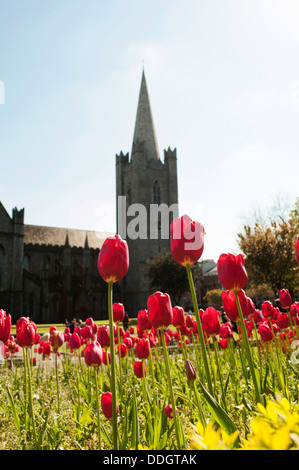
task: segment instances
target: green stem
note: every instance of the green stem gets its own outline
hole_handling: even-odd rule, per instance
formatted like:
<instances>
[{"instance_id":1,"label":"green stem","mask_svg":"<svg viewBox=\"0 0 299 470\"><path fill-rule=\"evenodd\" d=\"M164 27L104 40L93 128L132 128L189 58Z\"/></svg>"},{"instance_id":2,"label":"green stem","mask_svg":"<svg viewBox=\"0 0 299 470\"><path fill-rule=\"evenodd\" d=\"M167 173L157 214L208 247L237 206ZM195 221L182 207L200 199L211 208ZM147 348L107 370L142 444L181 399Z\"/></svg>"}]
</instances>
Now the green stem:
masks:
<instances>
[{"instance_id":1,"label":"green stem","mask_svg":"<svg viewBox=\"0 0 299 470\"><path fill-rule=\"evenodd\" d=\"M196 294L190 265L187 265L186 267L190 288L194 309L197 325L200 342L202 351L202 355L205 369L206 379L208 383L208 388L211 395L214 396L210 371L208 361L206 347L204 339L203 331L200 318Z\"/></svg>"},{"instance_id":2,"label":"green stem","mask_svg":"<svg viewBox=\"0 0 299 470\"><path fill-rule=\"evenodd\" d=\"M224 406L224 407L227 412L227 407L225 397L225 392L222 379L222 375L220 366L218 350L218 344L217 340L215 336L213 336L214 350L215 352L216 364L218 372L220 383L222 395L222 399Z\"/></svg>"},{"instance_id":3,"label":"green stem","mask_svg":"<svg viewBox=\"0 0 299 470\"><path fill-rule=\"evenodd\" d=\"M58 370L58 363L57 365L58 359L58 351L56 351L55 360L55 369L56 379L57 397L57 404L58 414L60 414L60 405L59 388Z\"/></svg>"},{"instance_id":4,"label":"green stem","mask_svg":"<svg viewBox=\"0 0 299 470\"><path fill-rule=\"evenodd\" d=\"M151 348L150 346L150 350L149 357L150 365L152 381L152 387L154 393L155 385L155 379L154 374L153 361ZM150 345L150 341L148 331L147 334L147 338Z\"/></svg>"},{"instance_id":5,"label":"green stem","mask_svg":"<svg viewBox=\"0 0 299 470\"><path fill-rule=\"evenodd\" d=\"M114 338L113 319L113 312L112 308L113 302L113 283L109 281L108 286L108 305L109 319L110 341L111 368L110 382L112 397L112 422L113 440L114 450L118 450L118 441L117 418L117 408L116 385L116 376L115 371L116 373L115 354Z\"/></svg>"},{"instance_id":6,"label":"green stem","mask_svg":"<svg viewBox=\"0 0 299 470\"><path fill-rule=\"evenodd\" d=\"M28 348L25 348L26 352L27 370L28 376L29 396L29 400L31 416L32 421L33 431L34 436L35 444L37 443L36 434L35 423L33 407L33 400L32 387L31 374L30 355L28 351Z\"/></svg>"},{"instance_id":7,"label":"green stem","mask_svg":"<svg viewBox=\"0 0 299 470\"><path fill-rule=\"evenodd\" d=\"M24 372L24 408L25 424L25 428L27 431L27 362L26 349L24 346L23 350L23 354Z\"/></svg>"},{"instance_id":8,"label":"green stem","mask_svg":"<svg viewBox=\"0 0 299 470\"><path fill-rule=\"evenodd\" d=\"M179 450L183 450L183 439L182 439L178 421L176 410L176 403L172 385L172 382L170 370L169 359L166 344L164 332L165 331L161 330L162 342L164 356L167 376L168 380L169 388L170 392L170 396L172 407L174 421L176 436L178 448Z\"/></svg>"},{"instance_id":9,"label":"green stem","mask_svg":"<svg viewBox=\"0 0 299 470\"><path fill-rule=\"evenodd\" d=\"M194 394L198 410L201 423L205 429L206 427L206 422L202 406L198 392L195 382L192 379L191 381L189 381L191 390Z\"/></svg>"},{"instance_id":10,"label":"green stem","mask_svg":"<svg viewBox=\"0 0 299 470\"><path fill-rule=\"evenodd\" d=\"M122 366L121 349L120 333L120 329L118 324L117 326L117 330L118 342L118 350L119 368L119 380L120 392L122 396Z\"/></svg>"},{"instance_id":11,"label":"green stem","mask_svg":"<svg viewBox=\"0 0 299 470\"><path fill-rule=\"evenodd\" d=\"M251 373L254 386L256 395L256 398L259 403L262 403L261 400L260 392L255 372L255 369L251 353L251 351L245 323L238 295L238 291L235 290L234 293L239 314L240 320L240 324L242 336L242 342L244 346L247 357L247 359Z\"/></svg>"},{"instance_id":12,"label":"green stem","mask_svg":"<svg viewBox=\"0 0 299 470\"><path fill-rule=\"evenodd\" d=\"M96 390L96 397L97 413L97 417L98 437L98 449L101 450L101 426L100 407L99 395L98 376L98 371L97 367L94 367L95 386Z\"/></svg>"}]
</instances>

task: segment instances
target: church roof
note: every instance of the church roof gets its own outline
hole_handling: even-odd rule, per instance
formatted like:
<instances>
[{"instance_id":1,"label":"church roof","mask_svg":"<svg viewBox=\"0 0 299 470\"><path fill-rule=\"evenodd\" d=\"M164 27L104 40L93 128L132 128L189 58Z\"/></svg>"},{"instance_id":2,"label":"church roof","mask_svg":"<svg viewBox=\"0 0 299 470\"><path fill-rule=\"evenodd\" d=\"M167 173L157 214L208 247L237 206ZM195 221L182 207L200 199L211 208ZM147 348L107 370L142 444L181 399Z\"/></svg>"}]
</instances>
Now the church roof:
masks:
<instances>
[{"instance_id":1,"label":"church roof","mask_svg":"<svg viewBox=\"0 0 299 470\"><path fill-rule=\"evenodd\" d=\"M149 159L159 160L160 159L156 135L154 127L151 109L147 87L144 71L143 70L139 96L135 126L132 149L131 155L133 156L135 152L141 151L145 153Z\"/></svg>"},{"instance_id":2,"label":"church roof","mask_svg":"<svg viewBox=\"0 0 299 470\"><path fill-rule=\"evenodd\" d=\"M27 244L39 245L56 246L63 246L67 243L71 247L77 247L82 248L87 247L95 249L100 249L105 240L108 236L115 235L115 233L91 231L52 227L29 225L24 225L24 243Z\"/></svg>"}]
</instances>

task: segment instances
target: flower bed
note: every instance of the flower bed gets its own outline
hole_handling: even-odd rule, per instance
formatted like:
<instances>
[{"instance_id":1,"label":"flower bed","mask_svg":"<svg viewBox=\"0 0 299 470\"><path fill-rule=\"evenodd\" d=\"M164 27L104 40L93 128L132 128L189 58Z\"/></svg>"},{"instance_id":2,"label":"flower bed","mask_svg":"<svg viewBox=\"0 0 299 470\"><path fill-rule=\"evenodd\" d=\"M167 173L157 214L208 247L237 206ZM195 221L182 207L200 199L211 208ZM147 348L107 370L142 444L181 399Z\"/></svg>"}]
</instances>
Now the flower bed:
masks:
<instances>
[{"instance_id":1,"label":"flower bed","mask_svg":"<svg viewBox=\"0 0 299 470\"><path fill-rule=\"evenodd\" d=\"M121 326L125 313L125 305L113 303L113 285L125 276L129 267L129 256L126 242L118 236L108 238L101 249L98 265L100 274L107 283L108 293L109 320L106 325L98 325L90 316L81 329L77 327L73 333L57 329L54 325L49 328L49 339L42 340L35 324L29 318L21 317L16 324L16 338L11 335L11 316L0 309L0 340L4 344L0 372L0 449L86 449L127 450L150 449L154 451L164 450L241 449L299 449L298 377L299 373L299 302L293 302L286 288L280 292L281 309L275 308L268 300L263 303L260 313L244 290L248 279L242 255L222 254L218 262L218 276L224 288L222 295L224 308L228 319L225 323L220 323L220 313L211 306L204 311L198 309L191 268L203 252L203 229L186 216L173 222L171 245L173 256L187 271L194 308L194 316L187 315L180 306L172 306L168 293L155 292L148 298L147 309L139 311L136 329L125 331ZM195 251L185 250L183 235L178 242L173 236L176 224L200 232L200 242ZM234 333L231 322L237 322L238 330Z\"/></svg>"}]
</instances>

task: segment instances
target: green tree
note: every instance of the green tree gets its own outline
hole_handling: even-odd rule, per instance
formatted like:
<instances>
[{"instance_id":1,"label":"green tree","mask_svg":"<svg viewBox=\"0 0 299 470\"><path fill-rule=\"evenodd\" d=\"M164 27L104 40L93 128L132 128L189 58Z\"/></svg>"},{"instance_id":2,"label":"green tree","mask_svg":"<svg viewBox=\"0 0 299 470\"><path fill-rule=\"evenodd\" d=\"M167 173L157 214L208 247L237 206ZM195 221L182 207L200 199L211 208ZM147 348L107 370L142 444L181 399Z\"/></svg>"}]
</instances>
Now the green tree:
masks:
<instances>
[{"instance_id":1,"label":"green tree","mask_svg":"<svg viewBox=\"0 0 299 470\"><path fill-rule=\"evenodd\" d=\"M209 291L208 291L204 297L204 301L206 302L208 306L212 306L216 309L220 309L222 305L222 298L221 293L222 295L222 290L220 289L213 289Z\"/></svg>"},{"instance_id":2,"label":"green tree","mask_svg":"<svg viewBox=\"0 0 299 470\"><path fill-rule=\"evenodd\" d=\"M168 253L159 253L154 257L147 260L145 267L145 273L149 281L149 289L157 290L169 294L176 305L179 305L182 297L189 289L189 284L186 269L177 263L173 258L170 252ZM192 269L192 273L195 283L199 284L202 280L202 271L196 262Z\"/></svg>"},{"instance_id":3,"label":"green tree","mask_svg":"<svg viewBox=\"0 0 299 470\"><path fill-rule=\"evenodd\" d=\"M265 285L270 287L275 297L279 297L279 290L286 287L292 295L297 287L299 279L295 253L295 241L298 236L299 221L298 219L295 204L295 209L291 211L287 220L279 215L276 220L271 220L267 225L256 222L253 226L245 225L242 233L237 234L238 243L245 257L245 263L249 278L248 281L248 288L257 287L260 285Z\"/></svg>"}]
</instances>

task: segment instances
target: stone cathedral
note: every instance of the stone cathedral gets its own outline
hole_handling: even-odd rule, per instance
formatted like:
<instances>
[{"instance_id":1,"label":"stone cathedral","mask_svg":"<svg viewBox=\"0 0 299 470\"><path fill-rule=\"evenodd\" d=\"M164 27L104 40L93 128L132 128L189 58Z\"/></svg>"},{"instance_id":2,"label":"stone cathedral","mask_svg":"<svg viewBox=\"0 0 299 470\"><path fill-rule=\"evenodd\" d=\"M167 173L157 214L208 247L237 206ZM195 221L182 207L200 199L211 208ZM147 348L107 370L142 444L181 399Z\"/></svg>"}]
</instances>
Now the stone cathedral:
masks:
<instances>
[{"instance_id":1,"label":"stone cathedral","mask_svg":"<svg viewBox=\"0 0 299 470\"><path fill-rule=\"evenodd\" d=\"M121 153L116 156L116 194L118 202L120 196L125 196L126 208L117 203L117 231L122 236L122 231L120 227L125 211L135 204L140 204L145 208L147 217L146 229L139 238L133 239L129 236L126 237L130 255L130 269L121 286L125 304L129 313L130 311L135 316L139 309L146 308L149 293L148 284L144 271L146 260L161 252L170 251L169 228L172 218L179 216L174 212L169 211L168 234L163 239L158 225L158 235L156 239L151 237L150 230L151 226L154 222L150 218L152 205L166 204L168 208L177 206L178 202L177 167L176 149L170 149L164 150L164 163L160 158L145 75L143 70L140 89L131 155ZM130 217L126 216L126 225L130 224ZM157 223L162 223L158 218ZM122 214L118 213L122 209Z\"/></svg>"},{"instance_id":2,"label":"stone cathedral","mask_svg":"<svg viewBox=\"0 0 299 470\"><path fill-rule=\"evenodd\" d=\"M0 308L11 314L14 323L20 316L28 316L37 323L63 322L75 318L84 320L90 316L97 320L107 318L107 286L99 274L97 268L97 260L103 242L111 233L30 225L24 224L24 209L13 208L11 218L0 201ZM127 276L119 283L114 284L114 301L123 302L130 317L137 316L138 310L146 308L147 297L151 294L144 271L146 260L160 252L169 251L170 245L169 234L161 236L160 224L162 220L157 219L157 237L152 238L149 231L153 220L150 220L151 206L177 206L178 201L176 148L164 150L164 162L160 157L152 115L145 75L143 70L142 75L131 154L120 152L115 161L116 175L116 206L117 232L123 237L123 231L136 215L131 212L135 204L142 205L146 214L146 232L139 237L130 237L124 234L129 247L130 257L130 266ZM168 233L172 217L177 216L174 212L169 212Z\"/></svg>"}]
</instances>

